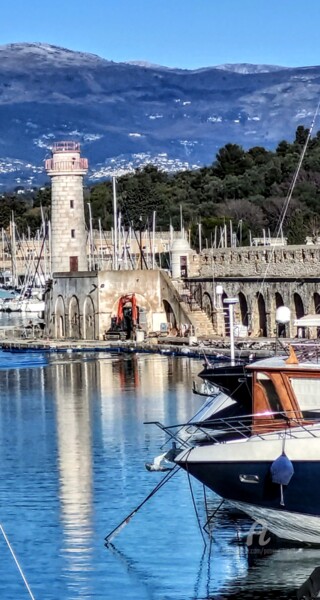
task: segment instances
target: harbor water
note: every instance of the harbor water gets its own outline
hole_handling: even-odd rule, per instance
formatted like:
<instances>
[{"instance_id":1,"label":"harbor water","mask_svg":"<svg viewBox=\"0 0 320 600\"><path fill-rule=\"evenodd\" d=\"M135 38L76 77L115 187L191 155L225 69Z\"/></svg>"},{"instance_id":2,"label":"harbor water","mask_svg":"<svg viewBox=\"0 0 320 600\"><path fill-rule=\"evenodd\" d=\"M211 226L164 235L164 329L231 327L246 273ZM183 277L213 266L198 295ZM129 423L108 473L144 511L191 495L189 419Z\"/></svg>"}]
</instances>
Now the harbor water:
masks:
<instances>
[{"instance_id":1,"label":"harbor water","mask_svg":"<svg viewBox=\"0 0 320 600\"><path fill-rule=\"evenodd\" d=\"M143 600L268 599L281 600L295 597L295 591L320 562L320 550L309 548L280 548L261 557L250 552L244 541L251 525L250 520L236 513L226 503L213 519L211 541L199 528L219 505L220 499L211 493L204 494L202 486L192 479L190 487L186 473L179 471L131 520L120 532L111 548L104 547L104 537L140 503L165 474L157 472L148 472L145 467L161 450L166 438L159 429L143 422L156 420L166 424L187 422L200 406L202 399L191 392L192 382L201 368L201 361L187 358L149 355L76 354L24 355L0 352L0 447L1 467L0 490L0 521L15 552L36 600L112 599ZM0 541L1 561L0 600L16 600L30 597L3 537ZM204 549L203 535L207 545Z\"/></svg>"}]
</instances>

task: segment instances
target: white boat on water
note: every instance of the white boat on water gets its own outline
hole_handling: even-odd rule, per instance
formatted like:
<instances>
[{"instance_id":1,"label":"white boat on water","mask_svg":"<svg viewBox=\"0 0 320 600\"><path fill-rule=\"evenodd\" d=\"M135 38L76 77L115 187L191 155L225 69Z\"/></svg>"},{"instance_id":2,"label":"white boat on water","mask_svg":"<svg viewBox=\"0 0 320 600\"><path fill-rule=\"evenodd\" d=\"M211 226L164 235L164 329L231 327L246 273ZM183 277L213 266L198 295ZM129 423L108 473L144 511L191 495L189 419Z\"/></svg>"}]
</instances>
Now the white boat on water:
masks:
<instances>
[{"instance_id":1,"label":"white boat on water","mask_svg":"<svg viewBox=\"0 0 320 600\"><path fill-rule=\"evenodd\" d=\"M2 299L0 306L0 310L4 312L20 312L26 314L30 313L37 314L43 313L45 309L45 302L43 299L43 290L36 288L33 290L27 292L29 293L23 293L17 296Z\"/></svg>"},{"instance_id":2,"label":"white boat on water","mask_svg":"<svg viewBox=\"0 0 320 600\"><path fill-rule=\"evenodd\" d=\"M34 298L29 298L31 299L24 299L20 301L20 309L22 313L37 313L35 314L43 313L45 309L45 301Z\"/></svg>"},{"instance_id":3,"label":"white boat on water","mask_svg":"<svg viewBox=\"0 0 320 600\"><path fill-rule=\"evenodd\" d=\"M275 357L259 361L246 366L252 376L252 414L227 418L213 418L205 421L205 438L193 435L190 442L180 438L181 424L177 427L176 443L181 447L176 453L175 462L205 485L281 538L320 545L320 346L314 343L295 344L289 357ZM197 427L203 434L204 426L197 418L194 422L193 434ZM172 427L161 427L173 438L175 433ZM191 427L190 421L186 426Z\"/></svg>"}]
</instances>

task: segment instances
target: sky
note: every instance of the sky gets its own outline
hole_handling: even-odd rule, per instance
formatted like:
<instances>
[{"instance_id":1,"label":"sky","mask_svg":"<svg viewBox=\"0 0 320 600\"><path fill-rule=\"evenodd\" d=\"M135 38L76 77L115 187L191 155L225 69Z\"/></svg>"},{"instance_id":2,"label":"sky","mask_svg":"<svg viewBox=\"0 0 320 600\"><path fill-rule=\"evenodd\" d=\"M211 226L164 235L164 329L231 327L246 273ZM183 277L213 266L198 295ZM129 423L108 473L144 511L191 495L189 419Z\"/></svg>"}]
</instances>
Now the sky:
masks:
<instances>
[{"instance_id":1,"label":"sky","mask_svg":"<svg viewBox=\"0 0 320 600\"><path fill-rule=\"evenodd\" d=\"M1 0L0 44L19 42L44 42L75 50L93 53L113 61L143 60L161 65L191 69L227 63L241 63L274 64L286 66L320 65L320 0L50 0Z\"/></svg>"}]
</instances>

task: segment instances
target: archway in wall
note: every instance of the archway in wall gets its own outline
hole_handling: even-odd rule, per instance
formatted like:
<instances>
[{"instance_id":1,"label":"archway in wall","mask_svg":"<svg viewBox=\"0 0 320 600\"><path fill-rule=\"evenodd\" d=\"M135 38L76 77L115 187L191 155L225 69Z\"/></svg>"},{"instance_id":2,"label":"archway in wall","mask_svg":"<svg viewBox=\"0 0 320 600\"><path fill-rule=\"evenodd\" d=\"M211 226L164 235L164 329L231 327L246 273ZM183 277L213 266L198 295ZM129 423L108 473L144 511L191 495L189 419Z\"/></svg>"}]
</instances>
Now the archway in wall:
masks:
<instances>
[{"instance_id":1,"label":"archway in wall","mask_svg":"<svg viewBox=\"0 0 320 600\"><path fill-rule=\"evenodd\" d=\"M213 304L212 300L210 296L206 291L203 295L202 300L202 311L203 309L212 323L213 320Z\"/></svg>"},{"instance_id":2,"label":"archway in wall","mask_svg":"<svg viewBox=\"0 0 320 600\"><path fill-rule=\"evenodd\" d=\"M65 329L65 307L64 300L62 296L58 296L56 301L55 308L55 338L60 339L64 338L66 334Z\"/></svg>"},{"instance_id":3,"label":"archway in wall","mask_svg":"<svg viewBox=\"0 0 320 600\"><path fill-rule=\"evenodd\" d=\"M202 288L202 287L200 283L199 283L194 286L193 287L192 292L192 296L193 296L195 301L201 309L203 308L202 301L203 303Z\"/></svg>"},{"instance_id":4,"label":"archway in wall","mask_svg":"<svg viewBox=\"0 0 320 600\"><path fill-rule=\"evenodd\" d=\"M261 293L257 294L258 313L259 321L259 325L258 336L261 337L266 337L267 335L267 326L266 313L265 302L264 298Z\"/></svg>"},{"instance_id":5,"label":"archway in wall","mask_svg":"<svg viewBox=\"0 0 320 600\"><path fill-rule=\"evenodd\" d=\"M282 296L279 292L276 292L275 295L275 303L276 309L282 306L284 306L284 304Z\"/></svg>"},{"instance_id":6,"label":"archway in wall","mask_svg":"<svg viewBox=\"0 0 320 600\"><path fill-rule=\"evenodd\" d=\"M315 294L314 292L314 300L315 314L320 314L320 294L316 292ZM316 334L318 339L320 336L320 327L317 327L316 330Z\"/></svg>"},{"instance_id":7,"label":"archway in wall","mask_svg":"<svg viewBox=\"0 0 320 600\"><path fill-rule=\"evenodd\" d=\"M297 293L294 293L294 303L296 318L298 319L303 317L305 313L304 312L304 308L301 296ZM297 334L299 338L301 338L305 336L305 329L301 327L298 327Z\"/></svg>"},{"instance_id":8,"label":"archway in wall","mask_svg":"<svg viewBox=\"0 0 320 600\"><path fill-rule=\"evenodd\" d=\"M276 335L279 337L286 337L286 324L282 323L276 323ZM281 307L284 306L284 303L282 295L278 292L276 292L275 295L275 306L276 310Z\"/></svg>"},{"instance_id":9,"label":"archway in wall","mask_svg":"<svg viewBox=\"0 0 320 600\"><path fill-rule=\"evenodd\" d=\"M241 291L239 294L239 306L240 312L241 324L246 327L248 327L248 308L247 301L245 296Z\"/></svg>"},{"instance_id":10,"label":"archway in wall","mask_svg":"<svg viewBox=\"0 0 320 600\"><path fill-rule=\"evenodd\" d=\"M84 336L83 334L84 339L95 339L95 309L93 301L91 297L87 296L84 303L83 316L84 314Z\"/></svg>"},{"instance_id":11,"label":"archway in wall","mask_svg":"<svg viewBox=\"0 0 320 600\"><path fill-rule=\"evenodd\" d=\"M77 296L73 296L70 300L69 307L69 336L74 339L80 339L81 336L80 331L80 315L79 302Z\"/></svg>"},{"instance_id":12,"label":"archway in wall","mask_svg":"<svg viewBox=\"0 0 320 600\"><path fill-rule=\"evenodd\" d=\"M140 312L135 293L131 294L126 294L120 297L117 304L117 317L113 319L114 326L116 330L123 333L127 339L131 339L135 338L136 334L136 330L140 327Z\"/></svg>"},{"instance_id":13,"label":"archway in wall","mask_svg":"<svg viewBox=\"0 0 320 600\"><path fill-rule=\"evenodd\" d=\"M167 324L168 324L171 329L173 328L177 328L176 318L173 309L171 305L167 300L163 299L163 305L166 315Z\"/></svg>"},{"instance_id":14,"label":"archway in wall","mask_svg":"<svg viewBox=\"0 0 320 600\"><path fill-rule=\"evenodd\" d=\"M298 319L304 316L304 308L303 303L301 297L298 293L294 293L294 303L296 318Z\"/></svg>"},{"instance_id":15,"label":"archway in wall","mask_svg":"<svg viewBox=\"0 0 320 600\"><path fill-rule=\"evenodd\" d=\"M315 294L314 292L314 302L315 314L320 314L320 294L316 292Z\"/></svg>"}]
</instances>

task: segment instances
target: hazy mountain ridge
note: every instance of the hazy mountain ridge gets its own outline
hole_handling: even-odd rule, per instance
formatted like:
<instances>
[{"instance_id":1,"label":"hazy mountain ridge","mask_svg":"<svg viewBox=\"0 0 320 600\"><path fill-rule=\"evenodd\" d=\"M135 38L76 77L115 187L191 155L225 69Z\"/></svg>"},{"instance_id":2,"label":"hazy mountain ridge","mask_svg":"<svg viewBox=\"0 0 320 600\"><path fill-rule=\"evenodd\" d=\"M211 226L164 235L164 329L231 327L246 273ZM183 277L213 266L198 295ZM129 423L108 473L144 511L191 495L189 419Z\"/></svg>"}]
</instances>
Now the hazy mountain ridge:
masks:
<instances>
[{"instance_id":1,"label":"hazy mountain ridge","mask_svg":"<svg viewBox=\"0 0 320 600\"><path fill-rule=\"evenodd\" d=\"M91 181L126 169L126 161L129 170L153 160L162 168L172 170L210 164L214 159L217 149L228 142L240 143L246 148L257 144L273 148L282 138L291 139L298 124L309 126L317 105L320 89L320 67L287 68L269 65L221 65L191 71L141 63L116 63L94 55L39 43L31 44L12 44L0 47L0 189L26 182L30 185L42 182L41 168L53 140L70 139L81 140L83 155L89 157Z\"/></svg>"}]
</instances>

